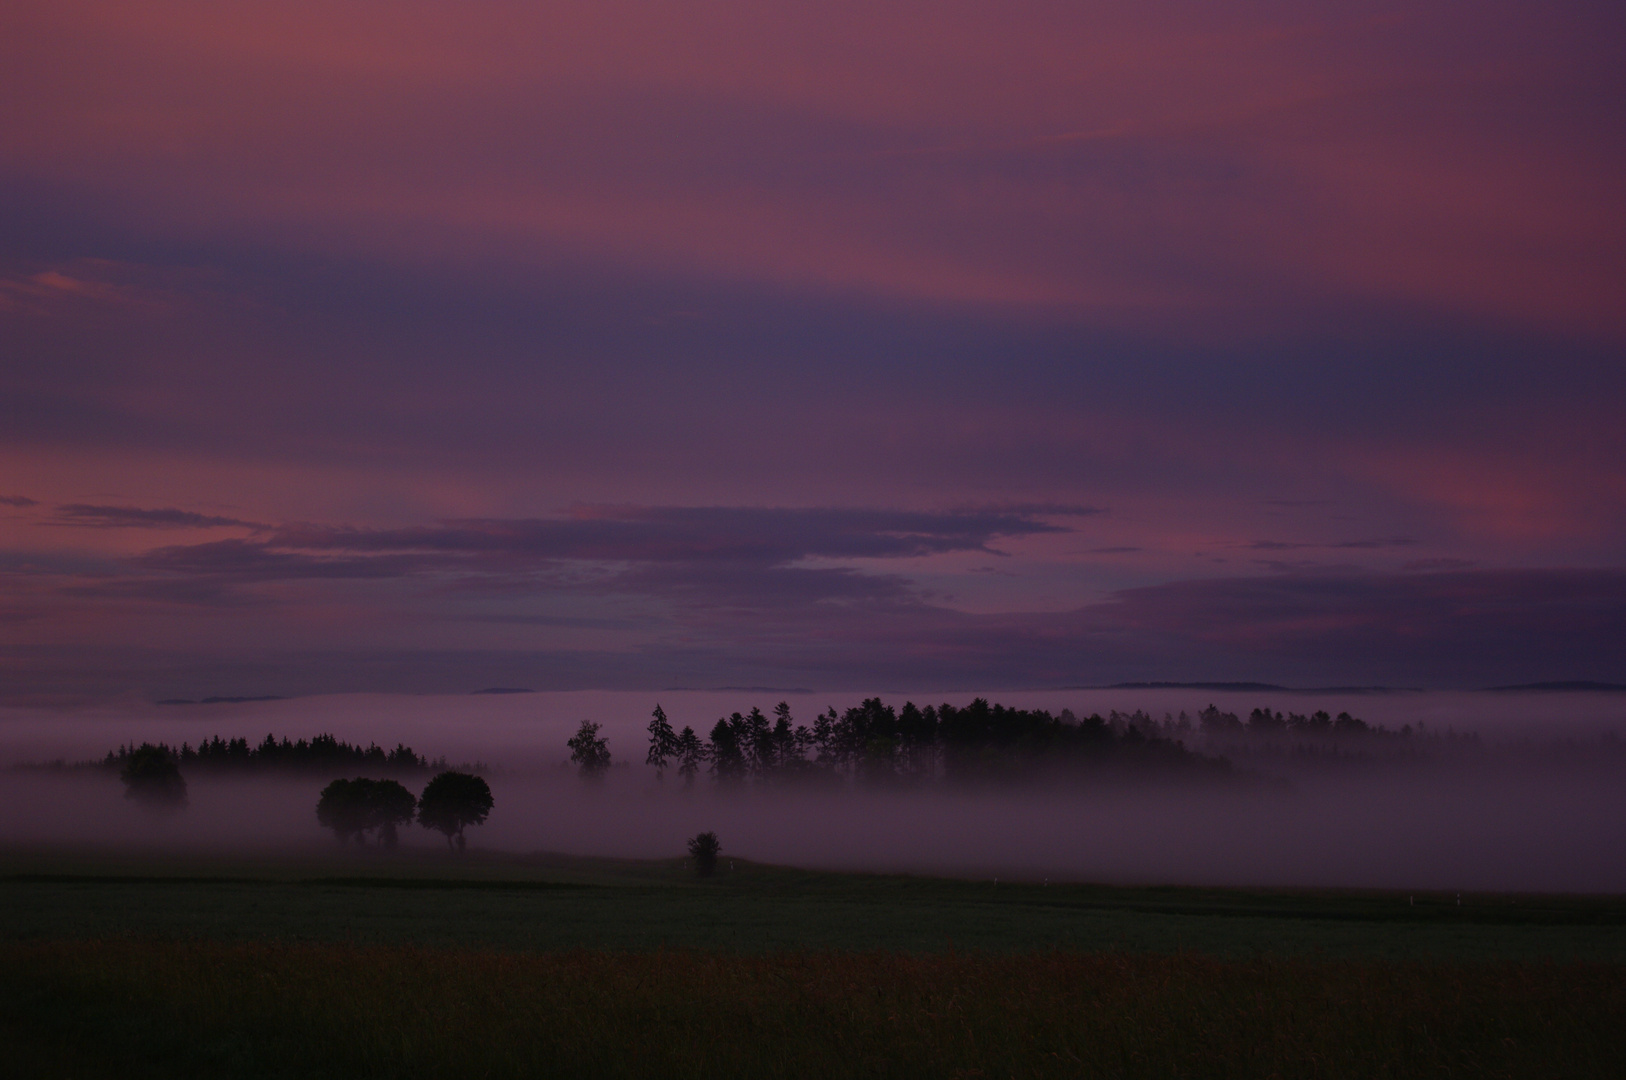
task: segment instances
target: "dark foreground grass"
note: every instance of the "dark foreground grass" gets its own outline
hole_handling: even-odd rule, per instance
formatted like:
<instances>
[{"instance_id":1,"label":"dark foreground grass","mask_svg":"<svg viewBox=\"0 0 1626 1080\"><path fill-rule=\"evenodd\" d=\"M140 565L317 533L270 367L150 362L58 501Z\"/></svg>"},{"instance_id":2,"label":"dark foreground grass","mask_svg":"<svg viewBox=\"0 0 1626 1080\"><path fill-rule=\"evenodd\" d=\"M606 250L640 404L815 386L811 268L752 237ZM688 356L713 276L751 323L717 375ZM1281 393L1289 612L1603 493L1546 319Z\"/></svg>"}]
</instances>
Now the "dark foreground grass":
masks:
<instances>
[{"instance_id":1,"label":"dark foreground grass","mask_svg":"<svg viewBox=\"0 0 1626 1080\"><path fill-rule=\"evenodd\" d=\"M401 854L392 858L175 856L0 852L0 940L156 939L395 945L528 951L689 949L741 953L813 951L986 952L1200 952L1225 958L1286 957L1412 960L1584 960L1626 964L1626 898L1058 885L818 872L732 860L717 876L699 882L678 860L639 862L547 856Z\"/></svg>"},{"instance_id":2,"label":"dark foreground grass","mask_svg":"<svg viewBox=\"0 0 1626 1080\"><path fill-rule=\"evenodd\" d=\"M1626 967L1572 963L1411 963L1373 960L1225 959L1193 955L794 952L748 955L688 951L530 953L332 944L122 941L72 942L16 941L0 944L0 1029L11 1074L44 1077L1045 1077L1384 1077L1473 1076L1615 1077L1626 1060Z\"/></svg>"}]
</instances>

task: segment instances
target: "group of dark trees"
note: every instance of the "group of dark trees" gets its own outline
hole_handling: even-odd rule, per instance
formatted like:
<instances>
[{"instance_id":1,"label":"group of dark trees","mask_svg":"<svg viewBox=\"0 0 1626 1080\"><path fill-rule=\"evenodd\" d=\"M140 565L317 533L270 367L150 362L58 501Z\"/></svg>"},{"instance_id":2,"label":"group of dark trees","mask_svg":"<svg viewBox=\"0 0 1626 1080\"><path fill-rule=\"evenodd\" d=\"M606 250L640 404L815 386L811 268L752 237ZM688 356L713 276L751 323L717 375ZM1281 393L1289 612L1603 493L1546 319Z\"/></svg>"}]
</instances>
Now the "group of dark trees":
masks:
<instances>
[{"instance_id":1,"label":"group of dark trees","mask_svg":"<svg viewBox=\"0 0 1626 1080\"><path fill-rule=\"evenodd\" d=\"M433 762L403 745L387 751L374 743L364 748L344 742L329 734L321 734L309 739L291 740L285 736L280 740L269 734L258 745L252 744L245 738L222 739L218 736L202 742L195 748L184 742L177 750L159 742L156 747L174 760L178 767L230 770L326 771L347 770L385 771L402 774L446 768L444 759ZM128 759L141 748L122 746L108 754L103 763L108 766L123 768Z\"/></svg>"},{"instance_id":2,"label":"group of dark trees","mask_svg":"<svg viewBox=\"0 0 1626 1080\"><path fill-rule=\"evenodd\" d=\"M1324 710L1308 714L1273 712L1267 708L1253 708L1245 723L1237 714L1223 712L1211 704L1197 715L1201 730L1207 735L1228 735L1246 732L1255 735L1274 735L1287 734L1303 736L1351 738L1370 737L1405 737L1413 734L1409 724L1398 731L1371 725L1345 711L1334 717Z\"/></svg>"},{"instance_id":3,"label":"group of dark trees","mask_svg":"<svg viewBox=\"0 0 1626 1080\"><path fill-rule=\"evenodd\" d=\"M393 848L398 844L398 827L416 820L425 827L443 833L454 851L466 848L465 827L484 823L494 804L487 781L474 774L448 770L434 777L417 798L396 779L335 779L322 790L316 809L318 823L332 830L342 845L353 839L364 844L370 833L379 846ZM145 743L109 754L107 764L118 764L128 798L157 809L178 809L187 805L187 785L179 766L186 759L166 745ZM407 761L424 762L407 748L392 756L397 764ZM356 750L323 735L311 743L328 743L349 751ZM285 739L280 745L268 737L263 747L289 746ZM199 760L195 751L190 761L194 764ZM292 744L308 748L310 743Z\"/></svg>"},{"instance_id":4,"label":"group of dark trees","mask_svg":"<svg viewBox=\"0 0 1626 1080\"><path fill-rule=\"evenodd\" d=\"M449 770L434 777L417 799L396 779L334 779L322 792L315 811L320 824L332 830L342 845L354 838L362 844L370 832L380 847L393 848L398 844L398 827L417 819L422 826L445 834L449 847L461 851L466 847L465 827L484 823L494 804L488 784L478 776Z\"/></svg>"},{"instance_id":5,"label":"group of dark trees","mask_svg":"<svg viewBox=\"0 0 1626 1080\"><path fill-rule=\"evenodd\" d=\"M873 697L841 713L830 707L809 725L795 722L788 703L780 702L771 718L756 708L719 719L704 741L688 726L678 733L658 704L648 725L649 745L645 761L661 774L673 767L688 785L704 769L724 786L746 780L801 779L888 784L941 780L1022 779L1045 773L1095 766L1120 766L1214 773L1227 771L1227 762L1188 751L1180 742L1144 732L1131 726L1115 727L1097 715L1080 720L1069 713L1011 708L979 698L962 707L946 704L921 708L909 701L898 710Z\"/></svg>"},{"instance_id":6,"label":"group of dark trees","mask_svg":"<svg viewBox=\"0 0 1626 1080\"><path fill-rule=\"evenodd\" d=\"M120 759L120 777L126 788L126 797L156 809L178 809L187 805L187 787L173 754L161 744L144 743L138 747L128 748Z\"/></svg>"}]
</instances>

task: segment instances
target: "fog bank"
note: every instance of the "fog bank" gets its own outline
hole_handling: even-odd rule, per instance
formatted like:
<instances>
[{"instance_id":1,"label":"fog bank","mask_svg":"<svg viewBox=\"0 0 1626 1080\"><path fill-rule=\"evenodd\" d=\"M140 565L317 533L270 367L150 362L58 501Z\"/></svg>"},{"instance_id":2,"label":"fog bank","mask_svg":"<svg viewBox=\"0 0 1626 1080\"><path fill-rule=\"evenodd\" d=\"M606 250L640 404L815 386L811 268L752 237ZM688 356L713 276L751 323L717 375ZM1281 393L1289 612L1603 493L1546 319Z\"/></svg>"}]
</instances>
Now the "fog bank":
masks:
<instances>
[{"instance_id":1,"label":"fog bank","mask_svg":"<svg viewBox=\"0 0 1626 1080\"><path fill-rule=\"evenodd\" d=\"M7 761L93 758L124 741L196 742L210 736L309 736L325 730L351 742L408 743L422 754L485 762L497 805L488 823L469 832L473 847L627 857L672 857L698 830L716 830L729 856L812 867L1100 882L1541 891L1626 891L1626 770L1619 755L1587 754L1554 760L1501 752L1470 760L1290 776L1290 784L1269 787L1161 782L1132 786L1084 781L1062 786L963 790L939 785L911 790L714 789L704 778L689 790L671 773L662 782L642 764L645 722L657 696L675 724L705 730L723 713L788 699L803 722L827 705L856 705L856 695L688 694L555 694L420 698L366 695L210 706L172 706L62 713L11 710L0 717L0 754ZM332 851L335 841L317 826L313 807L326 777L189 775L190 807L176 814L154 814L126 800L116 775L100 769L0 773L0 795L12 809L0 831L6 845L106 843L220 850L287 848ZM1577 736L1613 728L1626 699L1611 695L1225 695L1203 692L1114 691L988 695L1008 704L1085 712L1139 709L1158 714L1203 708L1349 709L1372 723L1480 731L1493 748L1514 737ZM564 739L588 717L604 724L617 765L601 783L583 781L564 765ZM414 827L403 835L407 847L445 849L439 835ZM918 701L967 700L969 695L911 695Z\"/></svg>"}]
</instances>

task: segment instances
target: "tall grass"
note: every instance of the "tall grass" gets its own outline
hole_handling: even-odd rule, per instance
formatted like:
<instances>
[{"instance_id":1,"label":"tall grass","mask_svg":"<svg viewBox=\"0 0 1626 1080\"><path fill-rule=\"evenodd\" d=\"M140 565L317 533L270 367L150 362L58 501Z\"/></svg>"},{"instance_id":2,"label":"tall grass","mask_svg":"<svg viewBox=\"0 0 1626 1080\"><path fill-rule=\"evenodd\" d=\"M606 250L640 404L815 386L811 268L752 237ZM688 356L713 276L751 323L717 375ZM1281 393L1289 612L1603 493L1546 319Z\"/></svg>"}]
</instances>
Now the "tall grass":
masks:
<instances>
[{"instance_id":1,"label":"tall grass","mask_svg":"<svg viewBox=\"0 0 1626 1080\"><path fill-rule=\"evenodd\" d=\"M0 1034L16 1076L420 1077L1217 1077L1616 1076L1626 1056L1626 969L1616 965L1498 964L1429 965L1368 961L1222 960L1189 955L792 953L746 956L693 952L536 954L411 948L249 943L107 941L0 944Z\"/></svg>"}]
</instances>

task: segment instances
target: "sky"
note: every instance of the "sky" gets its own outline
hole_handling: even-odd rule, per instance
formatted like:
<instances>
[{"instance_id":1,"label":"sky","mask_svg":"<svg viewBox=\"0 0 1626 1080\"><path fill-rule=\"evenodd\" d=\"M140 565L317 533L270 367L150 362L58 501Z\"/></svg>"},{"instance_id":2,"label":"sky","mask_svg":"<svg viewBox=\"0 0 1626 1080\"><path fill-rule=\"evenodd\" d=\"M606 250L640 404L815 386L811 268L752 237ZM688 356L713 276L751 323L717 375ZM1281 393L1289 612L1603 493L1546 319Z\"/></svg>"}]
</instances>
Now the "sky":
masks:
<instances>
[{"instance_id":1,"label":"sky","mask_svg":"<svg viewBox=\"0 0 1626 1080\"><path fill-rule=\"evenodd\" d=\"M1299 686L1477 687L1550 680L1626 681L1626 18L1618 3L1178 3L426 3L20 0L0 7L0 702L351 692L750 686L859 691L1250 679Z\"/></svg>"}]
</instances>

